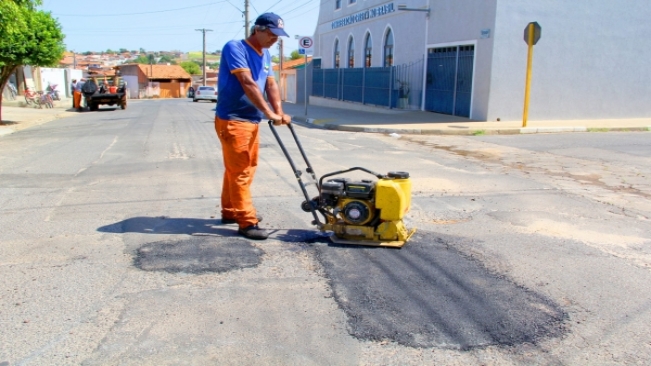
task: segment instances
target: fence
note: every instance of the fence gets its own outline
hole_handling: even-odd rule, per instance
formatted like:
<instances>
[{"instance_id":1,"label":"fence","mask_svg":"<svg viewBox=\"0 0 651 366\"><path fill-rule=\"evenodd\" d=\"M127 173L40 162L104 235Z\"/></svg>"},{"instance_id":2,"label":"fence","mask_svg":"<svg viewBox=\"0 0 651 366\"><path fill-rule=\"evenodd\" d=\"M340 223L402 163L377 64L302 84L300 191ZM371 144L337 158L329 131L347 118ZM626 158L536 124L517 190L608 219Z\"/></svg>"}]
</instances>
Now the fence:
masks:
<instances>
[{"instance_id":1,"label":"fence","mask_svg":"<svg viewBox=\"0 0 651 366\"><path fill-rule=\"evenodd\" d=\"M423 59L412 63L387 67L318 69L313 69L312 88L311 96L315 96L392 108L413 109L419 109L422 95L423 73Z\"/></svg>"}]
</instances>

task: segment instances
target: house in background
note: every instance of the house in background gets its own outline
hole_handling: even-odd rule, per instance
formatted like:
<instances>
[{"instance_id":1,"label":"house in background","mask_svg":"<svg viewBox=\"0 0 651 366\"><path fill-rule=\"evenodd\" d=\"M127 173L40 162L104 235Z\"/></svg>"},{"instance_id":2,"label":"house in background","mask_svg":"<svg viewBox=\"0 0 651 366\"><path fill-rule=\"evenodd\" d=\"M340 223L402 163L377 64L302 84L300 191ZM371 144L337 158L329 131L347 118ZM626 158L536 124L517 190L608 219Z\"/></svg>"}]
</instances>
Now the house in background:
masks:
<instances>
[{"instance_id":1,"label":"house in background","mask_svg":"<svg viewBox=\"0 0 651 366\"><path fill-rule=\"evenodd\" d=\"M119 71L122 78L127 82L130 98L134 99L153 98L186 98L187 89L192 85L192 76L185 71L181 66L175 65L155 65L133 64L123 64L116 67Z\"/></svg>"},{"instance_id":2,"label":"house in background","mask_svg":"<svg viewBox=\"0 0 651 366\"><path fill-rule=\"evenodd\" d=\"M304 73L305 67L305 58L301 57L300 59L283 61L282 66L282 70L280 70L280 64L274 64L273 68L281 93L281 100L292 103L304 103L305 85ZM308 58L308 65L312 59L310 55ZM310 77L307 81L311 83Z\"/></svg>"},{"instance_id":3,"label":"house in background","mask_svg":"<svg viewBox=\"0 0 651 366\"><path fill-rule=\"evenodd\" d=\"M211 86L217 88L218 75L218 71L216 70L207 70L206 73L206 80L205 85L207 86ZM192 75L193 83L195 90L200 86L203 86L203 75L199 74L201 75Z\"/></svg>"}]
</instances>

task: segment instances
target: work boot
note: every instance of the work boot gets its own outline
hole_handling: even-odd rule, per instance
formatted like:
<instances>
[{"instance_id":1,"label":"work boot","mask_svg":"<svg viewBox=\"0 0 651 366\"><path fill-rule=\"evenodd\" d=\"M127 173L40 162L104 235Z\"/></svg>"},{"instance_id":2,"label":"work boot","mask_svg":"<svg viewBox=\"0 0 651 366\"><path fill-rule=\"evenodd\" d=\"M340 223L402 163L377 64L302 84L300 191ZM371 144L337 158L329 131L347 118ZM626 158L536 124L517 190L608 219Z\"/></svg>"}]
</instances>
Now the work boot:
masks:
<instances>
[{"instance_id":1,"label":"work boot","mask_svg":"<svg viewBox=\"0 0 651 366\"><path fill-rule=\"evenodd\" d=\"M236 219L228 218L223 218L223 216L221 219L221 223L224 224L235 224L237 223ZM257 215L256 219L257 217L258 222L260 222L264 219L259 215Z\"/></svg>"},{"instance_id":2,"label":"work boot","mask_svg":"<svg viewBox=\"0 0 651 366\"><path fill-rule=\"evenodd\" d=\"M239 234L249 239L256 240L263 240L267 239L269 234L266 230L259 228L257 224L256 225L252 225L245 228L240 228L238 231Z\"/></svg>"}]
</instances>

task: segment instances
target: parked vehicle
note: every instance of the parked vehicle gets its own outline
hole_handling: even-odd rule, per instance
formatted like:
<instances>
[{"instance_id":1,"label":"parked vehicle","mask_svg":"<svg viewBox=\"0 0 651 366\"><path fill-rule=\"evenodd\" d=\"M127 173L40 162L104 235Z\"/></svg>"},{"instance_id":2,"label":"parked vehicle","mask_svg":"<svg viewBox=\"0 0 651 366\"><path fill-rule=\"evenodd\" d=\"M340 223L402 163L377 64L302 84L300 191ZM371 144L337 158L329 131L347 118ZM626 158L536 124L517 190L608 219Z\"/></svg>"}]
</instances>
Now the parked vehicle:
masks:
<instances>
[{"instance_id":1,"label":"parked vehicle","mask_svg":"<svg viewBox=\"0 0 651 366\"><path fill-rule=\"evenodd\" d=\"M196 102L200 100L209 100L215 102L217 101L217 91L214 87L208 86L200 86L195 92L193 99L193 102Z\"/></svg>"},{"instance_id":2,"label":"parked vehicle","mask_svg":"<svg viewBox=\"0 0 651 366\"><path fill-rule=\"evenodd\" d=\"M87 106L90 111L97 111L100 105L107 105L111 106L116 105L125 110L127 106L126 89L126 83L121 77L108 76L104 77L98 78L95 77L88 80L82 87L82 94ZM98 80L101 80L101 84L98 87Z\"/></svg>"}]
</instances>

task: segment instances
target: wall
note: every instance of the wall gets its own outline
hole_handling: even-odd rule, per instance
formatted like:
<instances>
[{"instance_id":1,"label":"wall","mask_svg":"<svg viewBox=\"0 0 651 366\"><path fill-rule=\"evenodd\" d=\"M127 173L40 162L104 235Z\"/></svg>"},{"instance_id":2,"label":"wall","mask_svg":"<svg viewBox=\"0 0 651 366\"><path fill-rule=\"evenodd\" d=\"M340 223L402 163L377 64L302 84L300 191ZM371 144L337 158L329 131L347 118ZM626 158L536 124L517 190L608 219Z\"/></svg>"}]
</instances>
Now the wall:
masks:
<instances>
[{"instance_id":1,"label":"wall","mask_svg":"<svg viewBox=\"0 0 651 366\"><path fill-rule=\"evenodd\" d=\"M335 39L339 39L340 67L348 67L348 55L347 50L349 37L354 37L355 55L355 67L363 67L366 34L370 32L372 43L371 67L383 67L384 49L384 39L388 29L392 29L394 40L394 65L417 61L422 59L424 54L425 34L424 26L426 21L425 14L421 12L406 12L397 10L398 4L407 4L411 7L424 7L428 2L423 0L399 1L357 0L356 4L348 5L348 0L342 0L342 9L334 10L335 1L322 1L319 16L318 24L314 36L315 40L314 57L322 59L322 68L334 68L334 49ZM391 6L392 11L363 20L333 28L333 22L362 12L375 10L384 5Z\"/></svg>"},{"instance_id":2,"label":"wall","mask_svg":"<svg viewBox=\"0 0 651 366\"><path fill-rule=\"evenodd\" d=\"M127 83L127 98L138 98L139 96L139 85L138 80L139 80L137 75L124 75L123 73L122 77Z\"/></svg>"},{"instance_id":3,"label":"wall","mask_svg":"<svg viewBox=\"0 0 651 366\"><path fill-rule=\"evenodd\" d=\"M487 120L518 120L522 118L527 57L527 46L523 39L525 26L532 21L537 21L542 27L541 39L534 48L532 83L530 101L529 120L638 118L651 118L651 103L647 100L651 92L651 72L649 66L651 51L647 45L648 36L651 32L651 2L646 0L606 1L580 0L539 0L534 2L523 0L498 0L496 19L494 66L491 83L490 106L487 116Z\"/></svg>"},{"instance_id":4,"label":"wall","mask_svg":"<svg viewBox=\"0 0 651 366\"><path fill-rule=\"evenodd\" d=\"M45 91L49 85L57 84L56 90L59 90L60 95L63 96L65 92L67 83L66 78L66 74L65 69L57 68L40 68L40 79L39 81L40 85L39 89Z\"/></svg>"},{"instance_id":5,"label":"wall","mask_svg":"<svg viewBox=\"0 0 651 366\"><path fill-rule=\"evenodd\" d=\"M431 1L432 9L428 32L428 48L442 47L449 45L460 45L475 44L475 50L472 103L470 116L474 119L484 120L488 114L489 100L489 94L491 87L491 73L494 42L496 5L497 0L450 0L446 1ZM482 30L489 30L488 38L482 38Z\"/></svg>"}]
</instances>

